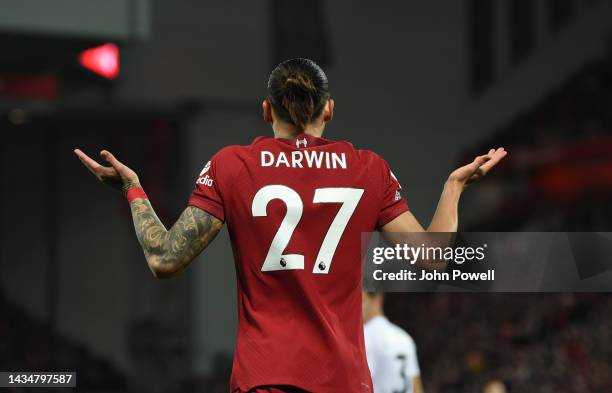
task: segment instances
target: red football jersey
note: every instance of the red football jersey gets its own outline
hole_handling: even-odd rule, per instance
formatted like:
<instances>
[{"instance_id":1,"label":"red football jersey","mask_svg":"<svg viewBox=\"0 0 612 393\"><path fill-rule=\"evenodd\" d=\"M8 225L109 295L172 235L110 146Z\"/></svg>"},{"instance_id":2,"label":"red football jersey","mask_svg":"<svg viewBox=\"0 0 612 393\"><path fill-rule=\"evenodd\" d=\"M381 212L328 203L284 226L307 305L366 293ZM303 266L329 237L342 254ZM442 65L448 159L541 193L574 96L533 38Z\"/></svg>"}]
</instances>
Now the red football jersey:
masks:
<instances>
[{"instance_id":1,"label":"red football jersey","mask_svg":"<svg viewBox=\"0 0 612 393\"><path fill-rule=\"evenodd\" d=\"M230 388L246 391L261 385L289 385L313 392L373 392L364 347L361 297L362 293L361 233L374 231L407 210L408 206L399 193L400 186L385 161L373 152L354 149L350 143L302 135L293 140L259 136L248 146L229 146L216 153L201 172L189 202L225 222L231 238L237 278L239 326Z\"/></svg>"}]
</instances>

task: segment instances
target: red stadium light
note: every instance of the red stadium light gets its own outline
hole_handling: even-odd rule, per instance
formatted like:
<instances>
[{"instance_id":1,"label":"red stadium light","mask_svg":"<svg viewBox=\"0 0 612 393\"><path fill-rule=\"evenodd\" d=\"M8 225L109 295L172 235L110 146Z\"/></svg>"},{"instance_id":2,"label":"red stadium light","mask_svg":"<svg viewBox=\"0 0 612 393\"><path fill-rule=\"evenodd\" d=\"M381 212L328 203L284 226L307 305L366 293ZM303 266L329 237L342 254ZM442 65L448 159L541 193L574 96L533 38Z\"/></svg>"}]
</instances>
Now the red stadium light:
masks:
<instances>
[{"instance_id":1,"label":"red stadium light","mask_svg":"<svg viewBox=\"0 0 612 393\"><path fill-rule=\"evenodd\" d=\"M80 53L79 58L79 63L84 67L102 76L107 79L116 79L119 74L119 50L116 44L108 43L103 45L88 49Z\"/></svg>"}]
</instances>

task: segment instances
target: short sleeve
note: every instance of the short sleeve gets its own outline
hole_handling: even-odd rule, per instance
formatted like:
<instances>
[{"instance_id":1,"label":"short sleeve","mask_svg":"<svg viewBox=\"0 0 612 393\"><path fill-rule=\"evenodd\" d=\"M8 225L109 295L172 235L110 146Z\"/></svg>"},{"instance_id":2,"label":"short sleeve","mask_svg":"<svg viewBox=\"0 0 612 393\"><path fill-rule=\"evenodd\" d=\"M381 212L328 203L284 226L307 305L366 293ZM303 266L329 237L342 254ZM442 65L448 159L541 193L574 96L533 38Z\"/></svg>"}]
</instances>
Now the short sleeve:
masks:
<instances>
[{"instance_id":1,"label":"short sleeve","mask_svg":"<svg viewBox=\"0 0 612 393\"><path fill-rule=\"evenodd\" d=\"M419 377L420 373L420 368L418 362L416 347L414 341L410 340L410 344L407 350L408 351L407 356L408 361L407 364L407 370L406 374L411 378Z\"/></svg>"},{"instance_id":2,"label":"short sleeve","mask_svg":"<svg viewBox=\"0 0 612 393\"><path fill-rule=\"evenodd\" d=\"M223 200L219 187L219 180L218 165L216 156L214 156L203 168L199 175L194 189L189 199L189 206L194 206L199 208L214 216L220 220L225 221L224 207Z\"/></svg>"},{"instance_id":3,"label":"short sleeve","mask_svg":"<svg viewBox=\"0 0 612 393\"><path fill-rule=\"evenodd\" d=\"M381 227L385 225L403 213L409 210L407 203L401 194L401 186L394 174L392 172L387 162L381 159L383 170L382 178L383 180L383 198L378 220L378 226Z\"/></svg>"},{"instance_id":4,"label":"short sleeve","mask_svg":"<svg viewBox=\"0 0 612 393\"><path fill-rule=\"evenodd\" d=\"M373 341L375 337L372 332L368 329L366 324L364 328L364 338L365 342L366 358L371 375L374 380L377 375L377 355L376 353L377 347Z\"/></svg>"}]
</instances>

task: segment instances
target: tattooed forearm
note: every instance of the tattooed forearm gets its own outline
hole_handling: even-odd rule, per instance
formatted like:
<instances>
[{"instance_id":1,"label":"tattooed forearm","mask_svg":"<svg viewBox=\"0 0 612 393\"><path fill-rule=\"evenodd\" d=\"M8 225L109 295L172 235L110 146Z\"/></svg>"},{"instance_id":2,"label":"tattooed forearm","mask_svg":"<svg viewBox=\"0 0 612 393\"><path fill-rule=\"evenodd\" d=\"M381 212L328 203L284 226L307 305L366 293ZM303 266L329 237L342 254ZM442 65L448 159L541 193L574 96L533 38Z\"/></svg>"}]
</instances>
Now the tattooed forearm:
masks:
<instances>
[{"instance_id":1,"label":"tattooed forearm","mask_svg":"<svg viewBox=\"0 0 612 393\"><path fill-rule=\"evenodd\" d=\"M131 204L132 213L136 234L145 254L149 266L156 277L166 278L182 270L209 244L219 231L222 225L221 221L198 208L190 206L186 208L171 229L167 230L156 215L149 201L145 199L136 199Z\"/></svg>"},{"instance_id":2,"label":"tattooed forearm","mask_svg":"<svg viewBox=\"0 0 612 393\"><path fill-rule=\"evenodd\" d=\"M141 187L141 186L138 180L132 181L128 181L130 180L123 182L122 183L120 188L122 193L125 195L131 188L136 187Z\"/></svg>"}]
</instances>

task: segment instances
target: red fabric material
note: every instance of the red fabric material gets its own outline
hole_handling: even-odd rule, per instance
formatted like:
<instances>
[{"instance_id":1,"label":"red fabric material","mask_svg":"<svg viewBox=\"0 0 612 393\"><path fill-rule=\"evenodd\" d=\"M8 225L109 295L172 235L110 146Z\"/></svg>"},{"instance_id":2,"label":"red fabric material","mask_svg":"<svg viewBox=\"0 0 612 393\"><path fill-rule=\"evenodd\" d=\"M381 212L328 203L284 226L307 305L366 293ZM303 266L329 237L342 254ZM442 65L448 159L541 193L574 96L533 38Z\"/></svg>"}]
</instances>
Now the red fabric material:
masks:
<instances>
[{"instance_id":1,"label":"red fabric material","mask_svg":"<svg viewBox=\"0 0 612 393\"><path fill-rule=\"evenodd\" d=\"M361 236L363 232L372 232L409 208L399 193L400 187L383 159L369 151L356 149L349 143L302 135L294 140L280 140L268 137L257 138L250 146L231 146L220 150L202 170L189 201L190 205L198 207L225 221L231 238L237 277L239 326L230 389L246 392L256 387L286 385L317 393L373 393L364 347L361 296ZM343 231L335 227L334 232L341 235L325 272L320 272L319 252L333 222L346 202L321 202L321 195L330 190L334 192L363 192ZM279 260L271 259L273 270L262 270L273 241L283 221L282 235L287 241L286 245L276 244L282 255ZM284 269L282 264L289 255L303 256L303 268ZM271 194L261 200L261 189L283 189L283 195ZM291 207L295 229L291 232L288 225L288 202ZM253 201L258 194L258 208ZM300 205L301 215L296 212Z\"/></svg>"},{"instance_id":2,"label":"red fabric material","mask_svg":"<svg viewBox=\"0 0 612 393\"><path fill-rule=\"evenodd\" d=\"M238 390L233 391L233 393L310 393L301 389L289 386L261 386L255 388L248 391Z\"/></svg>"}]
</instances>

